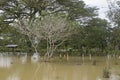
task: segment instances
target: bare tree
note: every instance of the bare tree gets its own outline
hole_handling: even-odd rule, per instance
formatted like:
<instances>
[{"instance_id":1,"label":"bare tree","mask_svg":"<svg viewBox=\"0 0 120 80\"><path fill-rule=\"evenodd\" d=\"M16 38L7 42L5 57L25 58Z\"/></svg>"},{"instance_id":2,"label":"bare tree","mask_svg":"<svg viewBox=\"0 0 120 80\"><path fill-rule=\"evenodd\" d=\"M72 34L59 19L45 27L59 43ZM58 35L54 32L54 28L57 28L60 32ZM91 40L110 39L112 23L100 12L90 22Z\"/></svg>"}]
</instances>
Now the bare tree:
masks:
<instances>
[{"instance_id":1,"label":"bare tree","mask_svg":"<svg viewBox=\"0 0 120 80\"><path fill-rule=\"evenodd\" d=\"M40 33L39 32L39 23L38 25L39 21L38 23L39 20L38 19L34 20L30 20L26 18L21 18L23 19L19 19L15 22L14 22L13 26L21 33L28 36L29 39L31 43L33 48L34 48L35 52L35 53L39 53L37 51L38 43L39 43L41 38L42 38Z\"/></svg>"},{"instance_id":2,"label":"bare tree","mask_svg":"<svg viewBox=\"0 0 120 80\"><path fill-rule=\"evenodd\" d=\"M48 59L49 58L53 56L54 52L58 47L59 46L67 39L67 37L71 35L72 33L73 27L67 25L69 24L67 20L65 19L67 18L63 18L59 16L55 16L51 15L49 16L45 16L41 21L41 27L40 25L41 29L41 34L44 34L41 36L45 36L43 37L47 42L47 51L45 55L45 57L46 55Z\"/></svg>"},{"instance_id":3,"label":"bare tree","mask_svg":"<svg viewBox=\"0 0 120 80\"><path fill-rule=\"evenodd\" d=\"M46 40L47 44L47 51L44 56L47 58L49 58L53 56L54 52L58 47L59 46L67 39L67 37L71 35L73 31L73 27L69 26L68 24L69 24L67 20L65 19L67 18L63 18L59 16L49 15L47 16L45 16L40 19L31 20L25 19L27 18L20 19L14 23L14 27L20 32L28 36L30 41L36 52L37 54L37 47L40 40L41 39Z\"/></svg>"}]
</instances>

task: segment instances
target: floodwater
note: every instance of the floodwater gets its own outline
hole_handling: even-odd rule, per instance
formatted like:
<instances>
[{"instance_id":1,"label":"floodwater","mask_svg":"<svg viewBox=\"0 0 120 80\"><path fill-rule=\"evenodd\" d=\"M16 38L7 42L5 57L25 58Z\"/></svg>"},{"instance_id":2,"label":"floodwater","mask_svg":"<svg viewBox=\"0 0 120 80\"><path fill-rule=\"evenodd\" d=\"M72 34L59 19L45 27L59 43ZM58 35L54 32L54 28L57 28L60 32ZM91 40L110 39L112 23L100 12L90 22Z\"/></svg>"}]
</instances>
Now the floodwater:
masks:
<instances>
[{"instance_id":1,"label":"floodwater","mask_svg":"<svg viewBox=\"0 0 120 80\"><path fill-rule=\"evenodd\" d=\"M106 59L102 57L103 58L99 57L93 59L96 59L96 65L92 65L92 61L86 58L84 61L84 64L82 63L81 58L69 58L69 60L63 62L62 60L58 62L43 62L39 61L37 62L33 62L32 63L31 58L27 57L2 57L4 56L0 57L0 80L119 80L117 79L111 79L103 78L103 69L107 66L106 63ZM113 60L110 60L109 62L109 66L112 72L112 69L114 73L119 74L120 70L120 64L115 65ZM120 60L117 61L120 62ZM112 61L112 63L110 62Z\"/></svg>"}]
</instances>

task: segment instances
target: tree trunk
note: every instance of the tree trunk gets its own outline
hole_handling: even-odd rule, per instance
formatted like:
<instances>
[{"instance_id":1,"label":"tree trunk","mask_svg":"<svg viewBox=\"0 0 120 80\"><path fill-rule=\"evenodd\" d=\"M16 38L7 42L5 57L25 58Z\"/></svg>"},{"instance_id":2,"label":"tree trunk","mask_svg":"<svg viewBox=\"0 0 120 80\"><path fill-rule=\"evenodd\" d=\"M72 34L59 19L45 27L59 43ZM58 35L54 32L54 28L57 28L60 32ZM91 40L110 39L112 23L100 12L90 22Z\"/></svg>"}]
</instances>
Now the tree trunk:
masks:
<instances>
[{"instance_id":1,"label":"tree trunk","mask_svg":"<svg viewBox=\"0 0 120 80\"><path fill-rule=\"evenodd\" d=\"M108 69L110 66L110 61L111 55L108 54L107 57L106 61Z\"/></svg>"},{"instance_id":2,"label":"tree trunk","mask_svg":"<svg viewBox=\"0 0 120 80\"><path fill-rule=\"evenodd\" d=\"M67 62L69 59L69 57L68 52L66 56Z\"/></svg>"},{"instance_id":3,"label":"tree trunk","mask_svg":"<svg viewBox=\"0 0 120 80\"><path fill-rule=\"evenodd\" d=\"M84 54L82 54L82 59L84 65Z\"/></svg>"},{"instance_id":4,"label":"tree trunk","mask_svg":"<svg viewBox=\"0 0 120 80\"><path fill-rule=\"evenodd\" d=\"M45 61L48 60L50 53L50 48L49 43L49 39L47 37L47 51L44 56L44 59Z\"/></svg>"},{"instance_id":5,"label":"tree trunk","mask_svg":"<svg viewBox=\"0 0 120 80\"><path fill-rule=\"evenodd\" d=\"M89 59L92 60L92 57L90 53L89 55Z\"/></svg>"}]
</instances>

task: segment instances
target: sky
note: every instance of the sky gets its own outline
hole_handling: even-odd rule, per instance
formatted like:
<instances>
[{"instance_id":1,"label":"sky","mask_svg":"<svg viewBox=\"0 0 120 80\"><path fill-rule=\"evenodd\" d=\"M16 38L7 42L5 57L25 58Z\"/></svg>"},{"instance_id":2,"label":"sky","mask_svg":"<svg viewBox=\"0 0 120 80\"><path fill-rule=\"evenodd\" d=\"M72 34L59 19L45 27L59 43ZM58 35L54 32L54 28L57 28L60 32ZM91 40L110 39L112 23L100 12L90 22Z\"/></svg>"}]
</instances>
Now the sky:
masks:
<instances>
[{"instance_id":1,"label":"sky","mask_svg":"<svg viewBox=\"0 0 120 80\"><path fill-rule=\"evenodd\" d=\"M104 19L108 18L106 16L106 12L108 9L108 7L107 0L83 0L86 4L91 6L95 6L101 9L99 11L99 16L102 18L106 18Z\"/></svg>"}]
</instances>

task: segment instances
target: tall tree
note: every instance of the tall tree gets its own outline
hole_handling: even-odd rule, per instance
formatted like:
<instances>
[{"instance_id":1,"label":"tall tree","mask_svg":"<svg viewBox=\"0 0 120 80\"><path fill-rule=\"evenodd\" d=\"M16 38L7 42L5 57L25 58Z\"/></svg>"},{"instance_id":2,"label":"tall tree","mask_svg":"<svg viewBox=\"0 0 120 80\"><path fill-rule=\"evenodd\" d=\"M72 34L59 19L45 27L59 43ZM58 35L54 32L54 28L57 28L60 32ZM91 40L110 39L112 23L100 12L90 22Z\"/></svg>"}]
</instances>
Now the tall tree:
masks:
<instances>
[{"instance_id":1,"label":"tall tree","mask_svg":"<svg viewBox=\"0 0 120 80\"><path fill-rule=\"evenodd\" d=\"M102 50L106 48L107 44L106 40L108 27L108 24L106 20L98 18L92 18L94 19L87 21L89 22L85 24L87 25L81 26L79 26L77 30L78 32L79 33L72 36L71 44L72 42L72 47L75 49L80 49L78 50L82 49L83 46L84 48L85 49L90 49L88 50L93 49L97 49Z\"/></svg>"},{"instance_id":2,"label":"tall tree","mask_svg":"<svg viewBox=\"0 0 120 80\"><path fill-rule=\"evenodd\" d=\"M120 1L116 0L107 0L109 5L109 7L108 14L107 14L109 18L114 24L114 26L120 27Z\"/></svg>"},{"instance_id":3,"label":"tall tree","mask_svg":"<svg viewBox=\"0 0 120 80\"><path fill-rule=\"evenodd\" d=\"M120 50L119 49L120 44L119 46L120 38L120 1L118 0L107 0L109 5L108 15L107 13L107 15L109 19L110 19L112 24L113 24L112 34L111 39L112 37L111 41L111 45L112 43L115 51L116 51Z\"/></svg>"},{"instance_id":4,"label":"tall tree","mask_svg":"<svg viewBox=\"0 0 120 80\"><path fill-rule=\"evenodd\" d=\"M42 36L40 32L41 31L40 28L40 22L39 21L41 20L38 19L34 20L30 20L26 18L25 18L20 19L22 18L19 19L11 25L15 27L13 28L16 28L17 31L27 36L32 45L33 49L34 47L35 53L38 53L37 49L40 39L41 41Z\"/></svg>"},{"instance_id":5,"label":"tall tree","mask_svg":"<svg viewBox=\"0 0 120 80\"><path fill-rule=\"evenodd\" d=\"M73 31L73 28L75 27L72 27L68 26L68 23L66 19L59 16L58 16L48 15L50 16L46 16L41 19L38 19L30 20L25 18L21 19L12 25L19 31L19 32L24 34L28 36L30 41L31 41L31 43L37 53L37 49L38 41L39 43L41 39L46 40L47 42L47 51L45 55L48 58L52 57L54 53L54 52L57 48L59 46L67 39L67 37L71 35Z\"/></svg>"},{"instance_id":6,"label":"tall tree","mask_svg":"<svg viewBox=\"0 0 120 80\"><path fill-rule=\"evenodd\" d=\"M66 41L67 37L71 35L72 33L73 35L74 29L73 25L72 27L69 25L67 24L69 24L66 18L63 18L60 16L49 15L51 16L46 16L40 21L41 25L40 26L41 32L39 33L43 34L43 40L44 38L47 42L47 53L44 55L47 56L49 58L53 56L54 53L59 46L63 44L64 41Z\"/></svg>"},{"instance_id":7,"label":"tall tree","mask_svg":"<svg viewBox=\"0 0 120 80\"><path fill-rule=\"evenodd\" d=\"M26 16L30 18L31 19L37 17L43 16L47 14L60 13L60 14L63 13L69 16L67 17L72 20L78 19L84 16L84 17L88 16L92 17L90 16L95 16L94 11L96 11L96 9L94 8L89 7L85 5L83 1L78 1L64 0L60 1L62 0L4 0L6 1L1 1L0 10L0 11L4 12L1 15L2 19L3 17L3 22L7 22L10 23L14 21L15 19L20 18Z\"/></svg>"}]
</instances>

